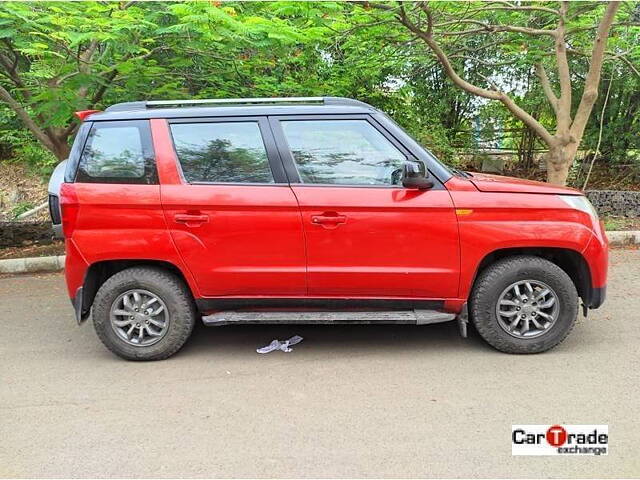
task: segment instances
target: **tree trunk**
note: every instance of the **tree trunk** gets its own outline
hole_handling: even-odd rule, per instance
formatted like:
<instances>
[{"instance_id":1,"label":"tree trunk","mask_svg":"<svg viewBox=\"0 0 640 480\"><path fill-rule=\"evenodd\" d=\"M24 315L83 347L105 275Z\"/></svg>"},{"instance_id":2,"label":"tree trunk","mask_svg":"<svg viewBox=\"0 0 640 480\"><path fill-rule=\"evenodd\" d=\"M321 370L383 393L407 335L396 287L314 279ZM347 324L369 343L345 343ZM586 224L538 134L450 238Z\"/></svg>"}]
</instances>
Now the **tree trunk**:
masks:
<instances>
[{"instance_id":1,"label":"tree trunk","mask_svg":"<svg viewBox=\"0 0 640 480\"><path fill-rule=\"evenodd\" d=\"M549 150L546 156L547 172L547 182L556 185L565 186L567 180L570 168L572 166L576 153L577 153L578 143L573 142L567 145L553 145L549 147Z\"/></svg>"},{"instance_id":2,"label":"tree trunk","mask_svg":"<svg viewBox=\"0 0 640 480\"><path fill-rule=\"evenodd\" d=\"M51 151L56 157L60 161L67 159L69 156L71 148L66 140L59 140L54 143L55 149Z\"/></svg>"}]
</instances>

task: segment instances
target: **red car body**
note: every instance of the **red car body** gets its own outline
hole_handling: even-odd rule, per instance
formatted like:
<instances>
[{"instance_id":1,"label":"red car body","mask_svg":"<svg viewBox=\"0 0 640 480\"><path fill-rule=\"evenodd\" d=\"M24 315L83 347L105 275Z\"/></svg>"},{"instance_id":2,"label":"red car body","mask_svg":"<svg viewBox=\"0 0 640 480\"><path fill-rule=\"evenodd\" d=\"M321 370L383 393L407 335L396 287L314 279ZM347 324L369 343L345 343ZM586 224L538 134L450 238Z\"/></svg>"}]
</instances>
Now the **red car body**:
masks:
<instances>
[{"instance_id":1,"label":"red car body","mask_svg":"<svg viewBox=\"0 0 640 480\"><path fill-rule=\"evenodd\" d=\"M560 197L583 195L575 190L532 181L482 174L462 175L452 174L441 183L441 188L422 190L391 186L384 188L312 185L282 181L267 185L239 184L189 184L182 175L165 110L158 109L131 116L149 122L157 173L157 184L82 183L69 176L59 191L66 248L66 282L79 320L87 317L95 293L106 274L130 264L163 264L183 277L203 314L236 303L274 299L295 304L296 299L436 301L444 312L459 313L467 301L475 279L484 264L514 252L537 252L552 259L570 274L585 305L596 309L603 301L607 278L608 243L601 223L593 215L570 206ZM373 122L418 156L416 144L398 132L399 128L384 116L368 112L357 115L371 115ZM85 125L114 118L107 113L91 113L84 119ZM261 121L278 122L279 111L261 113ZM327 114L318 106L318 117Z\"/></svg>"}]
</instances>

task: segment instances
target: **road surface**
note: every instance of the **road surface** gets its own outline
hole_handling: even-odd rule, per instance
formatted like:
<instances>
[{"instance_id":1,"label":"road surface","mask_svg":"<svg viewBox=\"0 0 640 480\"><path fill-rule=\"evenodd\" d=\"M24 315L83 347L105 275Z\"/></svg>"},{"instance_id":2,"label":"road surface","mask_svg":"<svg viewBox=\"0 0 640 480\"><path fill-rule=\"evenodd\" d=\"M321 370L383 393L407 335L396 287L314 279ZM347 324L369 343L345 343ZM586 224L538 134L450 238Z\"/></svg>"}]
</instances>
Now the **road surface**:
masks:
<instances>
[{"instance_id":1,"label":"road surface","mask_svg":"<svg viewBox=\"0 0 640 480\"><path fill-rule=\"evenodd\" d=\"M459 338L455 323L427 326L245 326L198 328L184 350L166 362L132 363L117 359L100 344L90 324L76 326L61 274L0 277L1 326L0 343L0 403L1 411L0 477L574 477L640 477L640 376L640 251L613 250L608 300L602 308L579 320L570 337L558 348L542 355L510 356L491 350L473 332L470 339ZM552 424L609 424L610 455L598 457L511 457L511 424ZM261 357L254 350L275 338L284 339L295 334L305 337L292 353L275 352Z\"/></svg>"}]
</instances>

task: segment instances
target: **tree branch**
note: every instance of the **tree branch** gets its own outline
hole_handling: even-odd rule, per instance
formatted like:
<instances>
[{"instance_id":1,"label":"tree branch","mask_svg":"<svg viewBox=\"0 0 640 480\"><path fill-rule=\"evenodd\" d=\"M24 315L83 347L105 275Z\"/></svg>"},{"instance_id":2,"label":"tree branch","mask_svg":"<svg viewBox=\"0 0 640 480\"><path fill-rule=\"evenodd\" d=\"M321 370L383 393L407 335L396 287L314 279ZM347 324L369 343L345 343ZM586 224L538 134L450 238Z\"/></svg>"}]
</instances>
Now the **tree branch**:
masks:
<instances>
[{"instance_id":1,"label":"tree branch","mask_svg":"<svg viewBox=\"0 0 640 480\"><path fill-rule=\"evenodd\" d=\"M581 190L585 191L587 187L592 171L595 162L600 153L600 147L602 139L603 130L605 113L610 94L611 88L613 81L613 75L612 75L609 82L601 113L600 119L598 139L595 151L592 158L589 169L586 176L585 181Z\"/></svg>"},{"instance_id":2,"label":"tree branch","mask_svg":"<svg viewBox=\"0 0 640 480\"><path fill-rule=\"evenodd\" d=\"M610 29L620 5L619 1L613 1L607 4L607 7L598 27L597 34L594 42L589 69L586 77L584 91L571 128L571 136L577 139L581 139L594 104L597 98L602 66Z\"/></svg>"},{"instance_id":3,"label":"tree branch","mask_svg":"<svg viewBox=\"0 0 640 480\"><path fill-rule=\"evenodd\" d=\"M610 59L613 59L611 60L618 58L624 62L636 75L640 77L640 72L632 62L624 55L616 55Z\"/></svg>"},{"instance_id":4,"label":"tree branch","mask_svg":"<svg viewBox=\"0 0 640 480\"><path fill-rule=\"evenodd\" d=\"M558 114L558 99L554 92L552 88L547 74L542 63L537 63L535 66L535 71L536 75L540 81L543 90L549 102L552 106L555 113Z\"/></svg>"},{"instance_id":5,"label":"tree branch","mask_svg":"<svg viewBox=\"0 0 640 480\"><path fill-rule=\"evenodd\" d=\"M401 4L398 14L398 20L411 31L425 41L425 42L434 53L443 67L448 77L459 87L472 94L493 100L497 100L504 104L507 109L515 116L522 121L530 128L546 143L550 145L555 143L555 139L547 130L544 126L514 102L506 93L496 90L491 90L476 86L468 82L460 77L452 66L448 57L433 37L433 20L431 11L427 8L423 8L427 16L427 30L425 31L416 26L408 17L403 6Z\"/></svg>"},{"instance_id":6,"label":"tree branch","mask_svg":"<svg viewBox=\"0 0 640 480\"><path fill-rule=\"evenodd\" d=\"M528 6L512 4L512 3L504 1L496 1L496 2L492 2L488 5L479 9L474 10L468 13L474 13L484 11L498 10L521 11L537 11L544 12L556 15L560 15L560 12L551 8L544 7L540 6ZM498 6L494 4L498 2Z\"/></svg>"},{"instance_id":7,"label":"tree branch","mask_svg":"<svg viewBox=\"0 0 640 480\"><path fill-rule=\"evenodd\" d=\"M117 75L118 71L114 69L106 75L102 83L98 88L91 99L90 104L90 108L94 108L96 103L100 102L105 92Z\"/></svg>"},{"instance_id":8,"label":"tree branch","mask_svg":"<svg viewBox=\"0 0 640 480\"><path fill-rule=\"evenodd\" d=\"M562 0L560 10L560 17L557 28L555 32L555 48L558 76L560 87L560 96L558 100L558 107L556 115L558 130L563 132L568 130L571 123L571 113L572 97L571 76L567 58L565 34L566 34L565 20L568 12L568 2Z\"/></svg>"},{"instance_id":9,"label":"tree branch","mask_svg":"<svg viewBox=\"0 0 640 480\"><path fill-rule=\"evenodd\" d=\"M458 24L466 24L475 25L488 33L510 32L515 33L520 33L530 35L540 35L555 36L555 30L538 29L526 27L507 25L499 25L489 24L478 20L466 19L462 19L458 20L432 25L434 28ZM445 32L451 34L456 31Z\"/></svg>"},{"instance_id":10,"label":"tree branch","mask_svg":"<svg viewBox=\"0 0 640 480\"><path fill-rule=\"evenodd\" d=\"M97 39L93 39L85 51L78 55L78 68L81 73L87 73L91 65L91 59L93 55L99 44L99 42Z\"/></svg>"},{"instance_id":11,"label":"tree branch","mask_svg":"<svg viewBox=\"0 0 640 480\"><path fill-rule=\"evenodd\" d=\"M472 56L461 54L455 54L453 55L448 55L449 59L459 58L471 62L486 66L494 67L494 68L506 66L511 66L517 63L518 59L514 59L507 61L500 62L496 62L486 61L481 59L476 56Z\"/></svg>"},{"instance_id":12,"label":"tree branch","mask_svg":"<svg viewBox=\"0 0 640 480\"><path fill-rule=\"evenodd\" d=\"M635 66L633 62L626 57L627 52L620 53L616 53L609 51L605 51L605 54L610 55L610 57L604 59L604 61L615 60L619 59L625 63L632 71L632 72L640 77L640 70ZM572 49L568 49L567 52L573 54L587 57L591 56L589 54L578 50Z\"/></svg>"},{"instance_id":13,"label":"tree branch","mask_svg":"<svg viewBox=\"0 0 640 480\"><path fill-rule=\"evenodd\" d=\"M442 31L438 32L438 36L461 36L474 34L479 33L487 34L492 32L487 30L484 28L476 28L478 29L473 29L453 31Z\"/></svg>"},{"instance_id":14,"label":"tree branch","mask_svg":"<svg viewBox=\"0 0 640 480\"><path fill-rule=\"evenodd\" d=\"M72 135L73 135L80 125L80 122L72 121L63 131L62 135L66 138L67 138Z\"/></svg>"},{"instance_id":15,"label":"tree branch","mask_svg":"<svg viewBox=\"0 0 640 480\"><path fill-rule=\"evenodd\" d=\"M18 63L20 58L18 52L16 52L9 40L5 38L3 42L14 57L13 62L2 52L0 52L0 64L6 72L6 76L13 82L15 86L26 91L25 98L29 98L29 92L25 90L25 85L17 70Z\"/></svg>"},{"instance_id":16,"label":"tree branch","mask_svg":"<svg viewBox=\"0 0 640 480\"><path fill-rule=\"evenodd\" d=\"M54 143L41 128L37 125L19 102L13 98L11 94L2 86L0 84L0 99L7 103L9 107L13 110L24 124L44 146L50 150L50 151L55 153L56 149Z\"/></svg>"},{"instance_id":17,"label":"tree branch","mask_svg":"<svg viewBox=\"0 0 640 480\"><path fill-rule=\"evenodd\" d=\"M591 30L599 28L599 26L600 25L596 26L590 25L592 26L578 27L577 27L568 31L569 36L570 35L578 32ZM616 23L612 23L610 28L613 28L621 26L640 26L640 22L620 22Z\"/></svg>"},{"instance_id":18,"label":"tree branch","mask_svg":"<svg viewBox=\"0 0 640 480\"><path fill-rule=\"evenodd\" d=\"M384 3L374 2L363 0L365 1L354 1L353 3L362 5L363 7L367 8L371 8L389 11L394 10L394 7Z\"/></svg>"}]
</instances>

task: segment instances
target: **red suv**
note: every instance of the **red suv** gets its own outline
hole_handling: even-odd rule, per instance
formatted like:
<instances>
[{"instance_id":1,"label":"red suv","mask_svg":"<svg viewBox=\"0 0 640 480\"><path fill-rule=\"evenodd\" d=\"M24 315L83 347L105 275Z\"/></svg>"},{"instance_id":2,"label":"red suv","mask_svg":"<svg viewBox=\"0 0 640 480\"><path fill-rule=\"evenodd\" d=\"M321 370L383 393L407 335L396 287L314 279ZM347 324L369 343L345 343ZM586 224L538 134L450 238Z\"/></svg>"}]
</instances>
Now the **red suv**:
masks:
<instances>
[{"instance_id":1,"label":"red suv","mask_svg":"<svg viewBox=\"0 0 640 480\"><path fill-rule=\"evenodd\" d=\"M394 323L425 324L456 320L465 336L468 317L482 337L496 349L511 353L545 352L562 341L574 326L580 298L584 309L600 307L605 297L608 255L607 238L592 206L580 191L525 180L456 171L441 164L385 114L364 103L349 98L312 98L208 100L122 103L110 107L104 112L77 112L83 123L75 140L58 197L51 195L53 224L61 224L66 243L66 280L78 323L92 315L97 335L112 352L129 360L154 360L169 357L183 346L199 317L208 325L247 323Z\"/></svg>"}]
</instances>

